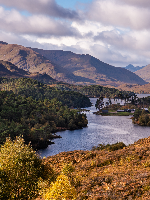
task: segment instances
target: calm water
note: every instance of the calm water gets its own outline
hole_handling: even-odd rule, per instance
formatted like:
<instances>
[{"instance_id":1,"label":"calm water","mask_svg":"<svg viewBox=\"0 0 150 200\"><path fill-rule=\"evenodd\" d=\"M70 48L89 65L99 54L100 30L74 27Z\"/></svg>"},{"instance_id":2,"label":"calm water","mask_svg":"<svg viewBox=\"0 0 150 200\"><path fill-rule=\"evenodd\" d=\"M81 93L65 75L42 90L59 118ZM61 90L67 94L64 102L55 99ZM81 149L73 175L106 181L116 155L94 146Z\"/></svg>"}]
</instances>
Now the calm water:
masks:
<instances>
[{"instance_id":1,"label":"calm water","mask_svg":"<svg viewBox=\"0 0 150 200\"><path fill-rule=\"evenodd\" d=\"M86 113L88 120L88 127L79 130L69 131L69 130L61 132L57 132L57 135L61 135L63 137L62 138L54 140L55 144L49 145L47 149L39 151L41 157L45 157L57 154L61 152L67 151L80 150L91 150L92 147L97 145L101 143L108 144L116 143L121 141L125 143L126 145L134 143L136 141L141 138L149 137L150 135L150 127L143 127L132 124L132 120L127 116L106 116L94 115L93 112L96 111L95 106L96 98L91 98L91 102L93 103L93 107L87 108L91 111Z\"/></svg>"}]
</instances>

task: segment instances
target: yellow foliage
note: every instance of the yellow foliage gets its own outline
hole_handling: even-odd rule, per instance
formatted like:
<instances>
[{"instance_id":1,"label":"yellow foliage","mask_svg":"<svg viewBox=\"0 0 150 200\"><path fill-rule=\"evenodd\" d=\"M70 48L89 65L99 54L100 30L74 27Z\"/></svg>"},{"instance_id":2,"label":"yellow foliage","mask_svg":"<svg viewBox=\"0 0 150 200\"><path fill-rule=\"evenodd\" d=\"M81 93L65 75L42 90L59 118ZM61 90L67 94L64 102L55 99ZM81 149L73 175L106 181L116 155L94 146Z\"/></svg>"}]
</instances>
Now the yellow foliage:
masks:
<instances>
[{"instance_id":1,"label":"yellow foliage","mask_svg":"<svg viewBox=\"0 0 150 200\"><path fill-rule=\"evenodd\" d=\"M74 187L72 187L68 178L66 175L61 174L61 175L58 176L56 182L51 184L50 188L49 189L44 195L44 199L47 200L68 200L70 199L75 200L76 198L76 191Z\"/></svg>"},{"instance_id":2,"label":"yellow foliage","mask_svg":"<svg viewBox=\"0 0 150 200\"><path fill-rule=\"evenodd\" d=\"M40 176L42 172L42 167L41 160L32 149L29 145L25 145L24 142L23 138L18 137L13 141L11 141L10 138L6 139L6 140L5 144L1 146L0 151L0 175L1 173L0 180L0 199L30 199L38 194L38 190L37 183Z\"/></svg>"}]
</instances>

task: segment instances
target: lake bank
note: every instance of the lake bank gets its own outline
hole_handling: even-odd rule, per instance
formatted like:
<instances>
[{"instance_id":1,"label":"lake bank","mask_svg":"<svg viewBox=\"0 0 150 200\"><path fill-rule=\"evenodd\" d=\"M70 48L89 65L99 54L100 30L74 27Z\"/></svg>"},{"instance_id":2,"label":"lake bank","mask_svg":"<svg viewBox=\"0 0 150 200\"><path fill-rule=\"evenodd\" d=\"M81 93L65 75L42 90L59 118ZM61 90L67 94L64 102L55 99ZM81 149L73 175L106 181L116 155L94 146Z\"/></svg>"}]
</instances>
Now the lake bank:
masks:
<instances>
[{"instance_id":1,"label":"lake bank","mask_svg":"<svg viewBox=\"0 0 150 200\"><path fill-rule=\"evenodd\" d=\"M62 137L63 138L52 140L56 143L52 145L49 145L46 149L39 151L41 157L46 157L58 154L58 153L63 152L78 150L91 150L93 146L96 146L101 143L106 144L112 144L118 142L122 142L126 144L126 145L131 144L132 144L140 139L149 137L150 135L150 127L143 127L136 125L132 123L132 119L130 119L130 116L108 116L94 115L93 112L96 112L95 105L97 98L91 98L91 102L93 103L93 107L86 108L90 112L85 112L87 116L88 122L88 126L85 128L77 130L70 131L68 130L62 132L58 132L56 133Z\"/></svg>"}]
</instances>

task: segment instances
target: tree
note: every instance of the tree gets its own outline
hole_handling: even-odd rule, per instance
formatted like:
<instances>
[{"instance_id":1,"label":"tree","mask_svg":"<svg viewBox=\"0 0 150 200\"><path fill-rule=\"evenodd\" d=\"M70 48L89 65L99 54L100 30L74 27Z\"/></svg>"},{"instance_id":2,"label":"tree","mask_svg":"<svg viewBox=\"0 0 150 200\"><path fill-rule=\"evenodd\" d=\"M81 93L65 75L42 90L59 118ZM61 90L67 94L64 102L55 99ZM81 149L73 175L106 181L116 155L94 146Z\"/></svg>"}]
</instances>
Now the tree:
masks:
<instances>
[{"instance_id":1,"label":"tree","mask_svg":"<svg viewBox=\"0 0 150 200\"><path fill-rule=\"evenodd\" d=\"M25 145L24 142L23 138L19 137L18 137L13 141L11 141L9 137L6 141L4 145L0 147L0 183L1 187L0 192L0 199L14 199L18 200L31 199L37 196L38 192L38 180L41 175L42 177L42 160L40 159L29 145Z\"/></svg>"},{"instance_id":2,"label":"tree","mask_svg":"<svg viewBox=\"0 0 150 200\"><path fill-rule=\"evenodd\" d=\"M101 110L104 104L103 101L103 97L101 97L98 99L97 100L95 105L96 109L99 109L99 112Z\"/></svg>"},{"instance_id":3,"label":"tree","mask_svg":"<svg viewBox=\"0 0 150 200\"><path fill-rule=\"evenodd\" d=\"M51 185L51 186L48 191L44 194L44 199L50 200L54 199L52 200L69 200L67 199L75 200L76 198L76 191L74 187L72 186L71 185L71 184L68 177L66 175L62 174L58 176L56 182L52 184Z\"/></svg>"}]
</instances>

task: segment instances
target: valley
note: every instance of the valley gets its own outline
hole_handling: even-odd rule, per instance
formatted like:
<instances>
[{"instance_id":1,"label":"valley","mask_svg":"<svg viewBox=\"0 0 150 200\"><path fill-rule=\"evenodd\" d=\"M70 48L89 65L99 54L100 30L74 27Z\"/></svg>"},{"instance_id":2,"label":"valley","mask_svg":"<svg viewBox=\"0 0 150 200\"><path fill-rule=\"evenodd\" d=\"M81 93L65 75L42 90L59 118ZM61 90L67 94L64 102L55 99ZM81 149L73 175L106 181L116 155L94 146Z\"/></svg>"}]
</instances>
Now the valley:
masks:
<instances>
[{"instance_id":1,"label":"valley","mask_svg":"<svg viewBox=\"0 0 150 200\"><path fill-rule=\"evenodd\" d=\"M148 108L150 104L150 97L139 99L136 98L135 92L140 93L150 92L148 79L143 79L129 70L109 65L89 55L77 54L69 51L33 49L14 44L8 44L1 41L0 46L0 135L0 165L4 168L0 168L0 184L3 183L3 188L0 192L3 196L2 197L10 199L14 195L24 195L24 184L17 194L8 188L14 187L12 182L8 184L7 179L8 174L7 170L8 168L1 164L2 156L10 150L12 153L6 160L9 164L9 158L15 160L16 164L24 162L20 158L20 153L27 156L23 149L29 148L27 152L36 153L30 150L30 146L39 153L41 157L37 157L37 152L33 157L38 160L39 165L35 164L33 171L41 170L34 181L29 181L31 185L36 185L38 192L34 189L34 195L32 192L28 195L38 199L45 199L52 194L48 191L54 189L54 196L58 193L57 185L60 179L62 180L62 189L67 182L66 190L71 191L69 199L76 199L80 200L85 199L109 199L109 197L126 199L129 198L145 198L149 193L149 156L148 152L150 147L149 134L150 115L143 108ZM98 98L110 100L113 99L114 103L109 108L111 112L118 109L135 109L134 116L119 116L93 115L96 110L95 105ZM10 165L10 170L16 170L16 165ZM126 102L124 106L121 105L119 99ZM18 146L17 153L13 153L16 148L16 143ZM146 66L138 71L149 68ZM26 160L26 166L31 162ZM20 177L22 174L15 171ZM144 177L138 175L145 173ZM143 181L139 185L139 180ZM127 103L131 97L130 103ZM24 173L28 172L24 169Z\"/></svg>"}]
</instances>

